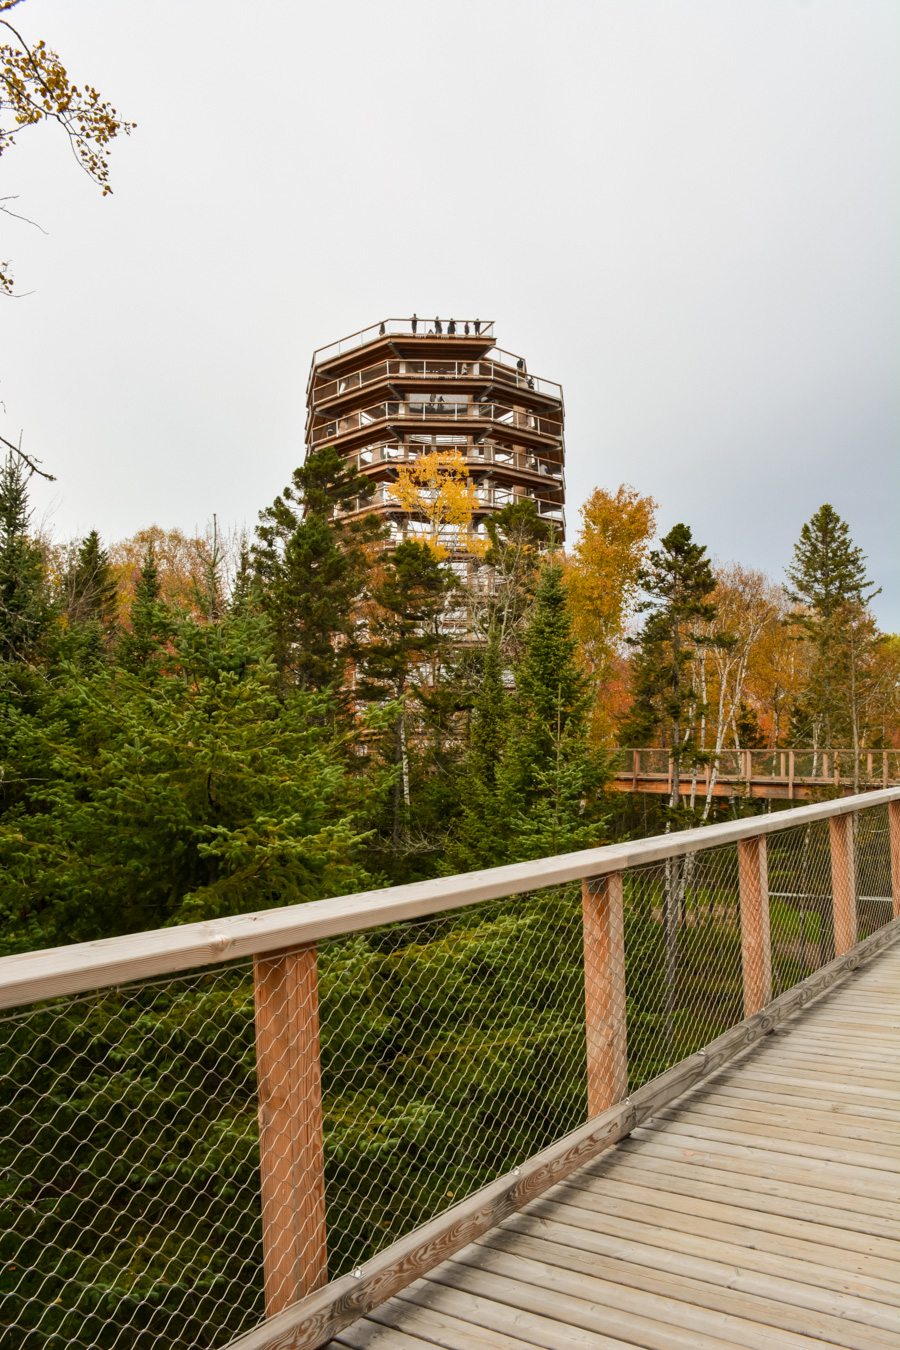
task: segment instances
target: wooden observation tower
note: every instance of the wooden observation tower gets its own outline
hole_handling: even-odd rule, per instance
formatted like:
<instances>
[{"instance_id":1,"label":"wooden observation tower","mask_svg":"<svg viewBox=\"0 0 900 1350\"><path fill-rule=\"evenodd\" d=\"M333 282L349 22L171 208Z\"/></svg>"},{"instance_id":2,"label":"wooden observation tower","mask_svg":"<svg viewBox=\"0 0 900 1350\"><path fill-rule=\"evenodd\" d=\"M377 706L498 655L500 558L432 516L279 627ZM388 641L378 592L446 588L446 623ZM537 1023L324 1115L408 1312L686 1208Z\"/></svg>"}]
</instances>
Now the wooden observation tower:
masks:
<instances>
[{"instance_id":1,"label":"wooden observation tower","mask_svg":"<svg viewBox=\"0 0 900 1350\"><path fill-rule=\"evenodd\" d=\"M314 352L307 388L306 453L333 444L347 461L376 482L376 490L359 508L380 513L388 522L394 538L427 538L429 526L425 514L403 508L391 491L399 469L434 451L454 451L464 460L475 501L469 539L487 543L484 521L491 513L522 499L531 498L541 518L554 525L557 543L565 538L564 409L561 385L529 373L525 359L496 347L493 321L388 319ZM457 544L451 558L461 572L473 560L469 549Z\"/></svg>"}]
</instances>

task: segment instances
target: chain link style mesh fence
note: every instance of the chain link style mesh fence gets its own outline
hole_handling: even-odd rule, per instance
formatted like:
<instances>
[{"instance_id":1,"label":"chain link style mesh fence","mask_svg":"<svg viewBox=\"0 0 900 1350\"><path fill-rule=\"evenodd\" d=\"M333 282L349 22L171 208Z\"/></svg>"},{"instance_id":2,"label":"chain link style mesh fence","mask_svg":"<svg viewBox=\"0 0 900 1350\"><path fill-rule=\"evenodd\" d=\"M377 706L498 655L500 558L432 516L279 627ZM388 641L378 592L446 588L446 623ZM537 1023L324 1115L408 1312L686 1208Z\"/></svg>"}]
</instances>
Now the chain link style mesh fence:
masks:
<instances>
[{"instance_id":1,"label":"chain link style mesh fence","mask_svg":"<svg viewBox=\"0 0 900 1350\"><path fill-rule=\"evenodd\" d=\"M572 884L320 943L310 986L300 986L280 1028L256 991L252 962L63 999L0 1016L0 1350L156 1350L217 1349L260 1322L294 1279L335 1279L566 1134L599 1109L709 1042L744 1016L738 851L732 844L627 871L622 878L619 929ZM828 821L786 829L767 837L773 995L791 986L833 956ZM870 933L891 917L887 809L859 812L856 829L859 935ZM323 1210L278 1219L279 1198L306 1177L317 1145L307 1129L321 1090L324 1149ZM587 1007L596 1025L586 1040L585 932L612 951L624 940L625 988L587 964ZM613 1044L625 1011L627 1084ZM315 1272L324 1221L328 1271ZM263 1254L263 1222L275 1233Z\"/></svg>"}]
</instances>

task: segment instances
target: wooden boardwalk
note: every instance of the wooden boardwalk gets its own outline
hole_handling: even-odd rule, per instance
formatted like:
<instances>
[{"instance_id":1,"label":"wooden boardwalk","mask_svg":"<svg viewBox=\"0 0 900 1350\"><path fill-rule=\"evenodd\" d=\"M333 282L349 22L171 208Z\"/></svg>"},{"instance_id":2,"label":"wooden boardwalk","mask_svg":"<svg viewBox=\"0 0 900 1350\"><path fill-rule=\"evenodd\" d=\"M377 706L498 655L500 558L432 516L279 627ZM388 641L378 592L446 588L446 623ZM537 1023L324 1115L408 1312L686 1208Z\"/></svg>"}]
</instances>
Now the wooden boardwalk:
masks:
<instances>
[{"instance_id":1,"label":"wooden boardwalk","mask_svg":"<svg viewBox=\"0 0 900 1350\"><path fill-rule=\"evenodd\" d=\"M811 1007L618 1145L343 1332L328 1350L521 1350L527 1346L556 1350L728 1350L797 1350L836 1346L864 1350L898 1350L900 1333L900 944L896 944Z\"/></svg>"}]
</instances>

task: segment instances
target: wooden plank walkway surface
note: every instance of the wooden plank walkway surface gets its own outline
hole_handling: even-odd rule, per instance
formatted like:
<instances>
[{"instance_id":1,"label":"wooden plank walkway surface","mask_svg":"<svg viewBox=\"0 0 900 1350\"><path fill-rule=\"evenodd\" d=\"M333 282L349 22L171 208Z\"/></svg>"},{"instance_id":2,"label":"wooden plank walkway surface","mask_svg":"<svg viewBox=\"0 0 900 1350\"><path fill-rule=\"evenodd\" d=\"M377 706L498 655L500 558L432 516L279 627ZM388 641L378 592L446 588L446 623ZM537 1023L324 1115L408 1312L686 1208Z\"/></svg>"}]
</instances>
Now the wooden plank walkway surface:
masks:
<instances>
[{"instance_id":1,"label":"wooden plank walkway surface","mask_svg":"<svg viewBox=\"0 0 900 1350\"><path fill-rule=\"evenodd\" d=\"M900 1337L900 944L894 945L819 1001L617 1145L340 1334L327 1350L522 1350L527 1346L556 1350L723 1350L810 1350L814 1347L898 1350Z\"/></svg>"}]
</instances>

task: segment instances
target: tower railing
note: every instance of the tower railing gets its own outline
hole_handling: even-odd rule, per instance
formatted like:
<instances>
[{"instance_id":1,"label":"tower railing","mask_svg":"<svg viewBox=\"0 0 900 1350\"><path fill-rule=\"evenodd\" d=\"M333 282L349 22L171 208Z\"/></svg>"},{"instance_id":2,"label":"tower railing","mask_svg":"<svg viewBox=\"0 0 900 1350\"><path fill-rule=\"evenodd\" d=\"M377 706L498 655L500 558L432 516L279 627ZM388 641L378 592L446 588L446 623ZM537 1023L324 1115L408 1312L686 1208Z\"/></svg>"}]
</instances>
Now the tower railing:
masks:
<instances>
[{"instance_id":1,"label":"tower railing","mask_svg":"<svg viewBox=\"0 0 900 1350\"><path fill-rule=\"evenodd\" d=\"M344 395L381 379L403 378L424 379L454 379L490 380L558 399L562 398L562 388L558 383L520 371L512 367L488 360L455 361L451 360L410 360L390 359L326 382L313 390L313 398L316 405Z\"/></svg>"},{"instance_id":2,"label":"tower railing","mask_svg":"<svg viewBox=\"0 0 900 1350\"><path fill-rule=\"evenodd\" d=\"M325 423L313 425L310 431L310 442L314 445L394 419L408 423L423 422L440 423L482 421L558 441L562 439L562 426L558 418L549 418L536 413L524 412L498 404L446 399L439 395L432 401L389 401L341 415Z\"/></svg>"},{"instance_id":3,"label":"tower railing","mask_svg":"<svg viewBox=\"0 0 900 1350\"><path fill-rule=\"evenodd\" d=\"M314 351L313 365L320 365L337 356L375 341L382 337L396 335L424 337L435 334L435 319L418 319L414 331L412 318L390 318L360 330ZM442 336L475 336L485 337L493 335L494 321L484 321L476 319L462 319L454 320L440 319ZM455 333L448 333L449 322L455 323ZM465 333L465 326L469 326L469 335Z\"/></svg>"},{"instance_id":4,"label":"tower railing","mask_svg":"<svg viewBox=\"0 0 900 1350\"><path fill-rule=\"evenodd\" d=\"M0 1203L3 1320L11 1345L172 1349L322 1347L344 1327L616 1141L900 936L900 788L731 822L370 892L0 959L0 1111L4 1172Z\"/></svg>"}]
</instances>

